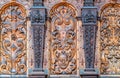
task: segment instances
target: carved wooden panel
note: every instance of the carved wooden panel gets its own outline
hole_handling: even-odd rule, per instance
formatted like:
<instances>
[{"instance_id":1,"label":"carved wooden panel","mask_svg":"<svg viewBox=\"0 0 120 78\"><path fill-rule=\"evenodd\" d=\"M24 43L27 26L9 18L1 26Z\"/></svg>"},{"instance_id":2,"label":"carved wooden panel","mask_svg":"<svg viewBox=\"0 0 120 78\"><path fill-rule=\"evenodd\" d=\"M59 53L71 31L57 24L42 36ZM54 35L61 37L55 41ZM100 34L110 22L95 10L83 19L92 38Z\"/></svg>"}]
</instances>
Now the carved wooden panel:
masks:
<instances>
[{"instance_id":1,"label":"carved wooden panel","mask_svg":"<svg viewBox=\"0 0 120 78\"><path fill-rule=\"evenodd\" d=\"M75 17L76 15L75 11L71 5L64 4L60 4L62 5L59 5L52 9L50 14L51 14L52 21L51 22L51 43L50 47L51 45L50 52L50 66L51 74L76 74L77 65L76 52L77 54L76 49L76 21Z\"/></svg>"},{"instance_id":2,"label":"carved wooden panel","mask_svg":"<svg viewBox=\"0 0 120 78\"><path fill-rule=\"evenodd\" d=\"M114 6L109 6L106 8L105 8L101 14L102 22L101 21L100 37L100 42L101 48L100 46L101 58L101 73L104 74L120 74L120 7L116 5L112 5Z\"/></svg>"},{"instance_id":3,"label":"carved wooden panel","mask_svg":"<svg viewBox=\"0 0 120 78\"><path fill-rule=\"evenodd\" d=\"M27 69L26 62L27 58L26 51L26 37L27 33L26 28L26 16L23 8L15 4L11 4L7 6L5 6L3 12L2 10L0 17L1 15L1 28L0 32L1 38L0 37L1 42L0 53L0 73L3 74L25 74Z\"/></svg>"}]
</instances>

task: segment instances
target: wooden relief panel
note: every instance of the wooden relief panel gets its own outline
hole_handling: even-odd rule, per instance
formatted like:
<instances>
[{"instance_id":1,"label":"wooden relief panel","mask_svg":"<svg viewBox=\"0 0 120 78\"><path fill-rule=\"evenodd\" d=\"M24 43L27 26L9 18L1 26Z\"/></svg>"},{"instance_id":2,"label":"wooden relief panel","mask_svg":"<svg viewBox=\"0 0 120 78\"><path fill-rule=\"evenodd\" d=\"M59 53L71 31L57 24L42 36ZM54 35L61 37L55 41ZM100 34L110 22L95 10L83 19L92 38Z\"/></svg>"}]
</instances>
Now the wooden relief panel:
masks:
<instances>
[{"instance_id":1,"label":"wooden relief panel","mask_svg":"<svg viewBox=\"0 0 120 78\"><path fill-rule=\"evenodd\" d=\"M26 62L27 58L25 57L27 57L26 52L26 34L27 36L26 27L26 16L24 11L23 8L15 4L10 4L10 5L5 7L1 14L1 24L0 28L1 26L0 32L1 38L0 57L0 73L3 74L25 74L27 69Z\"/></svg>"},{"instance_id":2,"label":"wooden relief panel","mask_svg":"<svg viewBox=\"0 0 120 78\"><path fill-rule=\"evenodd\" d=\"M100 37L101 35L100 39L100 43L101 47L100 46L101 58L101 73L104 74L120 74L120 7L116 5L112 5L114 6L109 6L103 10L102 14L101 15L102 20L101 24Z\"/></svg>"},{"instance_id":3,"label":"wooden relief panel","mask_svg":"<svg viewBox=\"0 0 120 78\"><path fill-rule=\"evenodd\" d=\"M77 67L77 63L76 54L77 53L76 48L76 22L75 18L76 14L74 8L70 6L72 5L66 4L61 4L63 5L59 5L52 9L50 14L51 14L52 21L51 22L51 43L50 47L51 45L50 52L50 66L51 74L76 74Z\"/></svg>"}]
</instances>

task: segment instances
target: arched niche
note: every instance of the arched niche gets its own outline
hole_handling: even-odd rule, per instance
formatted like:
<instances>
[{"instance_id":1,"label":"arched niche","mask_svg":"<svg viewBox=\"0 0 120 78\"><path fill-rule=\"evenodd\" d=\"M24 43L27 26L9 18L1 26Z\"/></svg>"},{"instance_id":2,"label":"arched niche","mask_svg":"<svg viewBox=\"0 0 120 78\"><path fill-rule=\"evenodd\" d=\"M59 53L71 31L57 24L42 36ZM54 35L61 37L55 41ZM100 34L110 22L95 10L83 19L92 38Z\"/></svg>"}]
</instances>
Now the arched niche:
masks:
<instances>
[{"instance_id":1,"label":"arched niche","mask_svg":"<svg viewBox=\"0 0 120 78\"><path fill-rule=\"evenodd\" d=\"M101 62L100 67L101 74L113 75L114 74L120 74L120 4L109 4L105 5L101 10L101 14L100 12L101 17L100 30L100 58Z\"/></svg>"},{"instance_id":2,"label":"arched niche","mask_svg":"<svg viewBox=\"0 0 120 78\"><path fill-rule=\"evenodd\" d=\"M50 29L50 74L53 75L57 74L59 75L64 74L68 75L77 74L77 49L76 51L77 43L77 30L76 32L77 25L76 16L77 14L75 9L71 4L64 2L60 2L62 3L57 4L54 6L52 8L49 14L50 18L51 18L50 25L51 26Z\"/></svg>"},{"instance_id":3,"label":"arched niche","mask_svg":"<svg viewBox=\"0 0 120 78\"><path fill-rule=\"evenodd\" d=\"M27 28L26 15L26 11L23 6L13 1L13 2L10 3L5 5L1 8L0 16L1 20L0 25L0 74L12 75L12 74L16 75L21 74L23 75L26 74L27 70L27 49L26 51L27 44L26 40L27 36Z\"/></svg>"}]
</instances>

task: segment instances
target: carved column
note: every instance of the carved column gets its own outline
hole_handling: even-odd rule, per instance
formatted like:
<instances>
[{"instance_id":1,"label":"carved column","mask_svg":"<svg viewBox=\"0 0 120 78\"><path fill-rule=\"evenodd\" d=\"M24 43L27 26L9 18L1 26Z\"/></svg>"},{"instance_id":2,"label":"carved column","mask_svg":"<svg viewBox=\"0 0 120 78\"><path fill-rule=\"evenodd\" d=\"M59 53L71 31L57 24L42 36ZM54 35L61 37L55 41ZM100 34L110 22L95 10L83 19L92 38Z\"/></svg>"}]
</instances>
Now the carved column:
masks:
<instances>
[{"instance_id":1,"label":"carved column","mask_svg":"<svg viewBox=\"0 0 120 78\"><path fill-rule=\"evenodd\" d=\"M45 40L44 42L45 38L44 39L45 35L45 17L46 19L45 15L46 17L45 7L43 5L43 0L34 0L33 3L33 7L31 9L31 23L33 31L33 36L34 50L34 68L30 74L29 77L32 78L36 78L34 77L41 78L46 78L46 76L44 72L43 65L44 51L44 44Z\"/></svg>"},{"instance_id":2,"label":"carved column","mask_svg":"<svg viewBox=\"0 0 120 78\"><path fill-rule=\"evenodd\" d=\"M93 3L95 2L92 0L84 0L84 7L82 9L82 20L84 35L83 33L84 39L83 37L84 41L84 46L85 60L85 66L86 66L82 73L81 72L81 77L84 78L98 78L97 72L94 68L95 51L96 39L97 24L97 8L93 6L95 5Z\"/></svg>"}]
</instances>

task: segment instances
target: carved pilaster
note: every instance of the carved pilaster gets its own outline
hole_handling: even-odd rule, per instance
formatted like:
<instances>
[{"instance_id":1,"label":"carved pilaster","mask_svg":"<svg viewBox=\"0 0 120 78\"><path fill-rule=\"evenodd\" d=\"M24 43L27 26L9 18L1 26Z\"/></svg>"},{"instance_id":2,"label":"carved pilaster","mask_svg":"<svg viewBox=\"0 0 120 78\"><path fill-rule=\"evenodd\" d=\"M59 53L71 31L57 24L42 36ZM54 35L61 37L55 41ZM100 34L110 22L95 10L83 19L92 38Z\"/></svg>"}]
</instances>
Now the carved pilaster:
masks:
<instances>
[{"instance_id":1,"label":"carved pilaster","mask_svg":"<svg viewBox=\"0 0 120 78\"><path fill-rule=\"evenodd\" d=\"M98 73L96 73L96 70L94 68L95 51L96 39L97 25L97 8L93 6L93 0L85 0L84 5L84 7L82 9L82 20L84 35L83 33L84 41L84 47L85 59L85 63L86 69L85 67L84 73L81 73L81 77L84 78L98 78Z\"/></svg>"},{"instance_id":2,"label":"carved pilaster","mask_svg":"<svg viewBox=\"0 0 120 78\"><path fill-rule=\"evenodd\" d=\"M85 63L87 69L88 68L94 68L94 61L95 55L94 57L95 51L95 46L96 40L96 36L97 22L97 15L96 8L88 8L90 9L86 8L83 8L82 11L82 18L84 33L84 50L85 54L86 64Z\"/></svg>"},{"instance_id":3,"label":"carved pilaster","mask_svg":"<svg viewBox=\"0 0 120 78\"><path fill-rule=\"evenodd\" d=\"M45 40L44 42L45 36L45 22L46 14L45 10L46 10L44 6L43 7L43 3L42 0L34 0L33 3L33 7L31 9L31 23L33 31L33 36L34 50L34 68L32 72L29 76L33 78L37 77L40 78L45 78L46 76L44 72L43 66L44 52L44 46Z\"/></svg>"}]
</instances>

